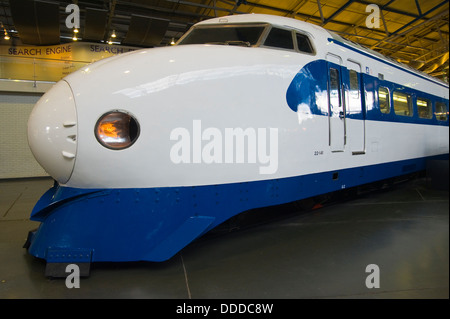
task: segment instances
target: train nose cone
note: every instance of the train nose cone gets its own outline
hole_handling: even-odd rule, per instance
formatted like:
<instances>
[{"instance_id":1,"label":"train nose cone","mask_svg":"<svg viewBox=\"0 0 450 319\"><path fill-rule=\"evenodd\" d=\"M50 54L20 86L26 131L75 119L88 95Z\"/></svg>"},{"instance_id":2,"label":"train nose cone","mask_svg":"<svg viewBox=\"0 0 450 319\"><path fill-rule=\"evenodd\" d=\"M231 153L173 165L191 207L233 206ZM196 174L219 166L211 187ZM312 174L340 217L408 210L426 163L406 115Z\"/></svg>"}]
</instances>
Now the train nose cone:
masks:
<instances>
[{"instance_id":1,"label":"train nose cone","mask_svg":"<svg viewBox=\"0 0 450 319\"><path fill-rule=\"evenodd\" d=\"M28 142L31 150L34 156L39 163L54 179L63 184L69 180L73 170L76 156L77 144L77 123L76 108L73 95L68 83L64 81L60 81L51 89L41 97L34 107L30 115L28 122Z\"/></svg>"}]
</instances>

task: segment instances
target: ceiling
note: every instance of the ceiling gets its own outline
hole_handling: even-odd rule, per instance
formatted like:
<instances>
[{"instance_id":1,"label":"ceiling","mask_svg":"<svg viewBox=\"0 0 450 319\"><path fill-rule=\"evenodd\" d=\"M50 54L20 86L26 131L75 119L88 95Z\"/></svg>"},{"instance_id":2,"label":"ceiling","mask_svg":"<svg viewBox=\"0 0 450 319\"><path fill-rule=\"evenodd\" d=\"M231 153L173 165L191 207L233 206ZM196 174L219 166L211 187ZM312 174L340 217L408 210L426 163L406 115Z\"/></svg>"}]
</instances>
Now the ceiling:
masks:
<instances>
[{"instance_id":1,"label":"ceiling","mask_svg":"<svg viewBox=\"0 0 450 319\"><path fill-rule=\"evenodd\" d=\"M73 31L66 27L66 19L71 12L66 13L67 4L77 4L80 9L80 32L78 36L81 41L104 42L111 40L118 44L146 47L164 46L179 38L195 23L212 17L246 13L263 13L290 17L322 26L339 34L344 37L418 69L448 81L449 67L449 0L263 0L86 0L63 1L41 0L0 0L0 19L2 31L6 30L12 38L13 45L50 45L72 41ZM372 12L370 5L376 4L380 10L379 26L365 23L367 18ZM0 44L12 44L1 37ZM117 38L110 38L114 30Z\"/></svg>"}]
</instances>

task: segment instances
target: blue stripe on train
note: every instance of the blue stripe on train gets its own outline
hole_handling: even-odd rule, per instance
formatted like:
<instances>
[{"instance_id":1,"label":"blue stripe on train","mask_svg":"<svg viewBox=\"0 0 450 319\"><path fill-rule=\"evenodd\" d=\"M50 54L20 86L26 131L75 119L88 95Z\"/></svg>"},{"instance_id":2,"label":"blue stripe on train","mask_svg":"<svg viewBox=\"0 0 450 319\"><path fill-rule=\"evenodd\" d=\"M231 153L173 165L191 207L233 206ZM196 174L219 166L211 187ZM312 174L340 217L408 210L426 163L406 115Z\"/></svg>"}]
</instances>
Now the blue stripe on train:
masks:
<instances>
[{"instance_id":1,"label":"blue stripe on train","mask_svg":"<svg viewBox=\"0 0 450 319\"><path fill-rule=\"evenodd\" d=\"M43 196L33 211L31 219L41 221L41 225L31 240L30 254L45 259L49 262L67 262L134 261L160 261L167 260L196 238L233 216L249 209L281 204L330 192L425 169L427 158L420 158L402 161L369 166L352 168L294 177L270 180L203 186L131 189L75 189L56 185ZM447 154L432 159L449 159Z\"/></svg>"},{"instance_id":2,"label":"blue stripe on train","mask_svg":"<svg viewBox=\"0 0 450 319\"><path fill-rule=\"evenodd\" d=\"M429 94L416 89L409 88L386 80L380 80L376 77L362 73L362 84L361 88L364 97L372 96L373 105L364 105L365 117L366 120L408 123L447 126L449 125L448 114L447 121L438 121L435 116L431 119L420 118L417 111L416 102L417 97L427 98L434 103L441 102L445 104L448 112L448 100L441 97ZM287 90L286 99L288 106L295 112L305 112L316 115L328 116L328 97L327 93L328 77L328 62L324 60L316 60L305 65L294 78ZM395 113L391 104L390 113L385 114L380 111L377 92L380 86L388 88L390 93L390 100L392 105L394 89L405 93L410 94L413 100L414 110L413 116L400 116ZM358 114L347 114L347 118L363 119L363 115L362 111ZM348 88L348 75L343 75L343 80L347 92ZM366 102L366 98L362 98L362 103ZM342 67L343 71L347 68Z\"/></svg>"}]
</instances>

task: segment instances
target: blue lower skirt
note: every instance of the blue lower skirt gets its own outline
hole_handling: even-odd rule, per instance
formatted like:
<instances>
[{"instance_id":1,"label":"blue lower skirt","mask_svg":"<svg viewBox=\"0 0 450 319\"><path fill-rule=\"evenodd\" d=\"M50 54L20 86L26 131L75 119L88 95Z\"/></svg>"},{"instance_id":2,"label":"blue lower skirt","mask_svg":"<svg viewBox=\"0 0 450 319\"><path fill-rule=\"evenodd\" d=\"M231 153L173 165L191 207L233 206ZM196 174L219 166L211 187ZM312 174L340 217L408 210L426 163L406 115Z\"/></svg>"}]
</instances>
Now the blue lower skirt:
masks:
<instances>
[{"instance_id":1,"label":"blue lower skirt","mask_svg":"<svg viewBox=\"0 0 450 319\"><path fill-rule=\"evenodd\" d=\"M380 180L424 170L428 159L449 159L448 154L436 157L415 159L286 178L249 182L203 186L123 189L80 189L60 186L56 184L44 194L33 209L31 220L42 222L39 227L29 238L29 254L44 259L49 263L95 262L114 261L163 261L170 258L195 239L230 218L242 212L256 208L282 204Z\"/></svg>"}]
</instances>

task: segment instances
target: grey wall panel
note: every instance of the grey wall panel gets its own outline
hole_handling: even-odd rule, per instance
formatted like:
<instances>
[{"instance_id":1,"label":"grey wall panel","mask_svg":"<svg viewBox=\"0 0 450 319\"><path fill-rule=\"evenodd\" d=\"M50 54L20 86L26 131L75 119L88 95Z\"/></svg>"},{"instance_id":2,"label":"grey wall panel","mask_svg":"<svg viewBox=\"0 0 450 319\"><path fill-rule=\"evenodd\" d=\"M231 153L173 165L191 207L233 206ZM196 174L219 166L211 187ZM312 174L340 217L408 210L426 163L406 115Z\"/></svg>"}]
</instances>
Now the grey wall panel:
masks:
<instances>
[{"instance_id":1,"label":"grey wall panel","mask_svg":"<svg viewBox=\"0 0 450 319\"><path fill-rule=\"evenodd\" d=\"M28 146L27 133L27 126L28 118L35 103L37 102L41 95L39 94L20 93L0 92L0 178L15 178L28 177L49 176L35 160Z\"/></svg>"}]
</instances>

